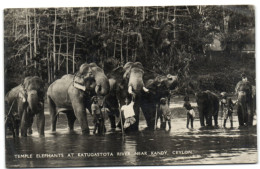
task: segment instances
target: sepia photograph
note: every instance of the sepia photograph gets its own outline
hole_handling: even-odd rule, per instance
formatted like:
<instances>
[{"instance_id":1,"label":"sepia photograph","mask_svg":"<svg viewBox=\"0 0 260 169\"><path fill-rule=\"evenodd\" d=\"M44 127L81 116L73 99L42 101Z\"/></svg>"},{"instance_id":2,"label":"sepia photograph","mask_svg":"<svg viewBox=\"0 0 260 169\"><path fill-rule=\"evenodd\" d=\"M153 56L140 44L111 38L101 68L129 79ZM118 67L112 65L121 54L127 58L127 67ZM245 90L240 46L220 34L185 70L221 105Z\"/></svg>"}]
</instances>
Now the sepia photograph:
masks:
<instances>
[{"instance_id":1,"label":"sepia photograph","mask_svg":"<svg viewBox=\"0 0 260 169\"><path fill-rule=\"evenodd\" d=\"M4 62L2 82L4 86L3 103L5 163L5 168L51 168L82 167L147 166L204 165L235 164L258 164L256 96L256 10L255 5L244 5L177 5L145 6L49 7L7 8L3 9L3 48Z\"/></svg>"}]
</instances>

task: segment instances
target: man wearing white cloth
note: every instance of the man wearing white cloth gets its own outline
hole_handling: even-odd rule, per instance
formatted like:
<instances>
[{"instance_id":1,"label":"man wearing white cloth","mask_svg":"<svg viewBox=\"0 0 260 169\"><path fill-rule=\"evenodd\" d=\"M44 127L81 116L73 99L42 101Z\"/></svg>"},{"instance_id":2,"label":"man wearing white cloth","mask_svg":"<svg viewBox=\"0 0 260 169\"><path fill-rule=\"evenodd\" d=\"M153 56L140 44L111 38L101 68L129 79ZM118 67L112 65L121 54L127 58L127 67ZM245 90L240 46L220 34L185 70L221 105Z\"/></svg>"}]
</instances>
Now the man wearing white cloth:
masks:
<instances>
[{"instance_id":1,"label":"man wearing white cloth","mask_svg":"<svg viewBox=\"0 0 260 169\"><path fill-rule=\"evenodd\" d=\"M134 118L135 114L133 107L134 106L134 102L132 101L131 100L131 104L129 98L126 98L125 103L126 101L126 105L123 105L121 109L122 113L124 117L124 129L128 128L128 127L136 122L136 119Z\"/></svg>"}]
</instances>

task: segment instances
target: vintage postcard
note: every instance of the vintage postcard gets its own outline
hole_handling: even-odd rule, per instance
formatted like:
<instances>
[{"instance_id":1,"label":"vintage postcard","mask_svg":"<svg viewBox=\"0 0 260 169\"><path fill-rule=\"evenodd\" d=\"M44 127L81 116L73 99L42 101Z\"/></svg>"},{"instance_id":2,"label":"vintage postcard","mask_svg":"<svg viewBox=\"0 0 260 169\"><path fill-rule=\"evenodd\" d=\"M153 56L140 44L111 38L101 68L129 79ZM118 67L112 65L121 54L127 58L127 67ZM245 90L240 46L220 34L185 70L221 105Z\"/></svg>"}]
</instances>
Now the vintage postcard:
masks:
<instances>
[{"instance_id":1,"label":"vintage postcard","mask_svg":"<svg viewBox=\"0 0 260 169\"><path fill-rule=\"evenodd\" d=\"M255 34L255 7L251 5L182 5L176 6L83 7L35 8L4 8L4 44L5 152L6 168L100 167L115 166L159 166L216 164L254 164L258 162L257 139Z\"/></svg>"}]
</instances>

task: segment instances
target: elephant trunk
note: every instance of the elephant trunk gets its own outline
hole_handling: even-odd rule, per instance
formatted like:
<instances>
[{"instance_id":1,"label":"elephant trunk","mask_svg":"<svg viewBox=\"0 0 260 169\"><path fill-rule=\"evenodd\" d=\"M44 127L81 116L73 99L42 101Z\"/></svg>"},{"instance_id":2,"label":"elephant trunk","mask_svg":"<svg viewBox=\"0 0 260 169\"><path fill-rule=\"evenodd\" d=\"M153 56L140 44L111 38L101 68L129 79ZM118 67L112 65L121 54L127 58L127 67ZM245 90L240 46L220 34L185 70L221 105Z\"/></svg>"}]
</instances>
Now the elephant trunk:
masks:
<instances>
[{"instance_id":1,"label":"elephant trunk","mask_svg":"<svg viewBox=\"0 0 260 169\"><path fill-rule=\"evenodd\" d=\"M139 72L131 72L129 79L128 87L129 86L128 92L131 91L131 92L135 92L137 94L141 92L142 90L146 90L146 88L144 88L143 75L143 73Z\"/></svg>"},{"instance_id":2,"label":"elephant trunk","mask_svg":"<svg viewBox=\"0 0 260 169\"><path fill-rule=\"evenodd\" d=\"M110 86L108 78L107 78L104 74L100 73L96 75L95 78L96 84L95 91L97 95L101 95L104 96L108 94L110 90Z\"/></svg>"},{"instance_id":3,"label":"elephant trunk","mask_svg":"<svg viewBox=\"0 0 260 169\"><path fill-rule=\"evenodd\" d=\"M30 109L32 113L36 114L38 110L39 102L38 94L36 90L31 90L27 92L28 94L28 98L27 98L29 109Z\"/></svg>"}]
</instances>

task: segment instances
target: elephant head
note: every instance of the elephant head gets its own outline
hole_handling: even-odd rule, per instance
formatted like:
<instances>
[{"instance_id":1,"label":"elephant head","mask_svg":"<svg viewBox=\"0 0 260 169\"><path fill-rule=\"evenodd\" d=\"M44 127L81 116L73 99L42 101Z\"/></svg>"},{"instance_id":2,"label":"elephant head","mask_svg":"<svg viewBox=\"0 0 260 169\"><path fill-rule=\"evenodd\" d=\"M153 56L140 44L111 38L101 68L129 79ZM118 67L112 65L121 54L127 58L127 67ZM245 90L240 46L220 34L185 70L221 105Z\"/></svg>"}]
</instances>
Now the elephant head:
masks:
<instances>
[{"instance_id":1,"label":"elephant head","mask_svg":"<svg viewBox=\"0 0 260 169\"><path fill-rule=\"evenodd\" d=\"M78 73L77 76L79 76L83 79L86 86L85 87L89 90L94 90L97 95L103 95L103 96L108 94L110 90L110 87L108 79L104 73L104 71L94 63L90 63L90 64L85 63L81 65Z\"/></svg>"},{"instance_id":2,"label":"elephant head","mask_svg":"<svg viewBox=\"0 0 260 169\"><path fill-rule=\"evenodd\" d=\"M123 79L126 79L128 82L128 93L131 94L134 92L136 94L140 93L143 89L146 92L149 90L144 87L143 77L144 73L144 69L141 63L139 62L134 62L136 63L130 62L127 62L123 68L124 72Z\"/></svg>"},{"instance_id":3,"label":"elephant head","mask_svg":"<svg viewBox=\"0 0 260 169\"><path fill-rule=\"evenodd\" d=\"M176 76L174 76L170 74L166 75L168 76L157 76L155 79L157 86L157 87L161 88L165 87L166 89L171 90L175 89L176 85L177 87L178 81L178 77Z\"/></svg>"},{"instance_id":4,"label":"elephant head","mask_svg":"<svg viewBox=\"0 0 260 169\"><path fill-rule=\"evenodd\" d=\"M37 112L39 107L43 104L44 90L44 84L42 80L39 77L35 76L33 77L27 77L24 79L23 86L26 92L28 105L31 111L33 112Z\"/></svg>"}]
</instances>

